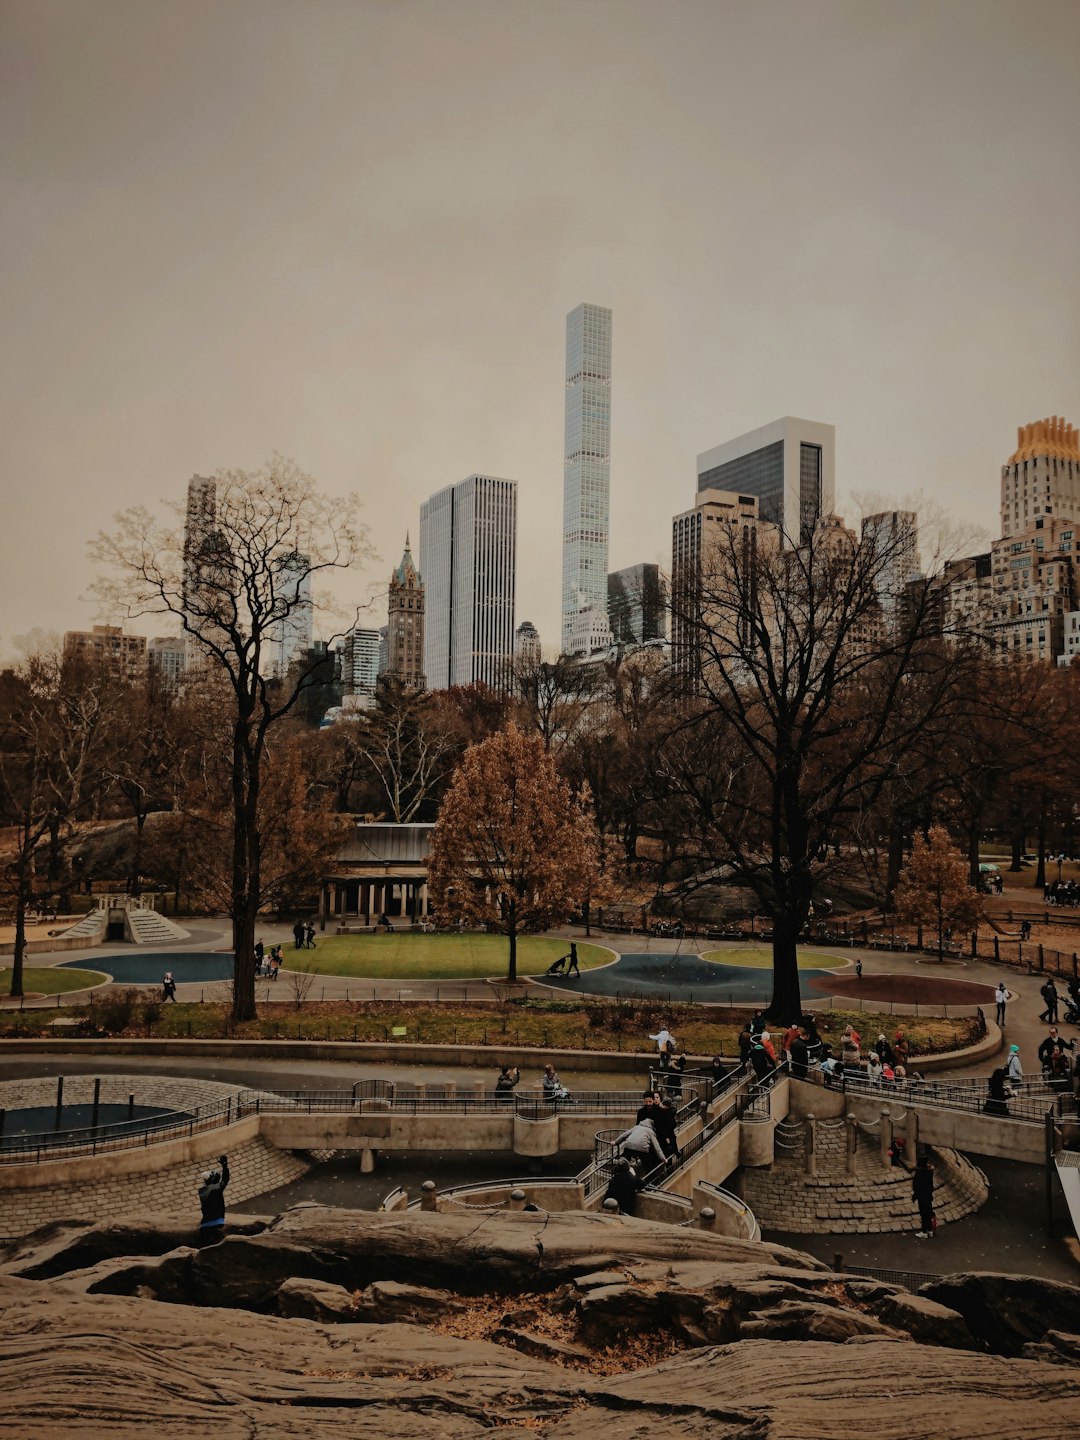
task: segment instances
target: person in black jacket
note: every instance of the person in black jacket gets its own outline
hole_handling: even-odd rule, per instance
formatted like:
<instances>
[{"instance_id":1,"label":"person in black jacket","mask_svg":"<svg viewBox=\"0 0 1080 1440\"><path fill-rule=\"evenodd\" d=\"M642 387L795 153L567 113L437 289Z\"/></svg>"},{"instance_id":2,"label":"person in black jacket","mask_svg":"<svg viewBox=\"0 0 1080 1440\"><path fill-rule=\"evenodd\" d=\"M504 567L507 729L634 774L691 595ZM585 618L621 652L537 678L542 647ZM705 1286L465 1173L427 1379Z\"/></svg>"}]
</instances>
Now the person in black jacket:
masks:
<instances>
[{"instance_id":1,"label":"person in black jacket","mask_svg":"<svg viewBox=\"0 0 1080 1440\"><path fill-rule=\"evenodd\" d=\"M1012 1094L1007 1082L1007 1073L1004 1067L997 1067L988 1078L988 1094L984 1106L984 1113L1005 1116L1010 1115L1007 1102Z\"/></svg>"},{"instance_id":2,"label":"person in black jacket","mask_svg":"<svg viewBox=\"0 0 1080 1440\"><path fill-rule=\"evenodd\" d=\"M223 1155L219 1159L220 1169L212 1169L205 1172L198 1192L201 1209L201 1221L196 1242L200 1247L217 1243L224 1237L225 1209L224 1192L230 1180L230 1174L227 1156Z\"/></svg>"},{"instance_id":3,"label":"person in black jacket","mask_svg":"<svg viewBox=\"0 0 1080 1440\"><path fill-rule=\"evenodd\" d=\"M622 1214L633 1215L637 1194L641 1187L641 1183L636 1172L626 1159L620 1158L615 1161L611 1177L604 1198L615 1200Z\"/></svg>"},{"instance_id":4,"label":"person in black jacket","mask_svg":"<svg viewBox=\"0 0 1080 1440\"><path fill-rule=\"evenodd\" d=\"M653 1106L650 1115L657 1137L666 1156L670 1158L678 1154L677 1133L677 1110L670 1099L663 1099L660 1103Z\"/></svg>"},{"instance_id":5,"label":"person in black jacket","mask_svg":"<svg viewBox=\"0 0 1080 1440\"><path fill-rule=\"evenodd\" d=\"M924 1239L932 1237L935 1229L933 1201L934 1191L934 1168L928 1156L922 1156L912 1177L912 1198L918 1204L920 1220L920 1228L916 1233L916 1238Z\"/></svg>"}]
</instances>

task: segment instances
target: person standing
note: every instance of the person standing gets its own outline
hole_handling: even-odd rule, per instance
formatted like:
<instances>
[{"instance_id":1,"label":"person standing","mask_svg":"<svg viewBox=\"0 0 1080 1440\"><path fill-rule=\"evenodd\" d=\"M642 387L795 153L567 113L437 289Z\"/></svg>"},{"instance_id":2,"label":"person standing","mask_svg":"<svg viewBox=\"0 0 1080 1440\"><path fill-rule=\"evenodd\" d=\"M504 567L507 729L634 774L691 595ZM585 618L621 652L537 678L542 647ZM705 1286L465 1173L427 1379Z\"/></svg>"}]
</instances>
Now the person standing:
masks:
<instances>
[{"instance_id":1,"label":"person standing","mask_svg":"<svg viewBox=\"0 0 1080 1440\"><path fill-rule=\"evenodd\" d=\"M518 1067L503 1066L495 1086L495 1093L499 1098L509 1099L520 1080L520 1071Z\"/></svg>"},{"instance_id":2,"label":"person standing","mask_svg":"<svg viewBox=\"0 0 1080 1440\"><path fill-rule=\"evenodd\" d=\"M916 1238L924 1239L932 1237L936 1228L933 1203L934 1189L934 1168L928 1156L923 1156L918 1162L912 1181L912 1198L918 1205L920 1221L920 1228L916 1233Z\"/></svg>"},{"instance_id":3,"label":"person standing","mask_svg":"<svg viewBox=\"0 0 1080 1440\"><path fill-rule=\"evenodd\" d=\"M261 974L263 971L265 955L265 949L263 939L258 939L254 946L254 952L256 963L256 974Z\"/></svg>"},{"instance_id":4,"label":"person standing","mask_svg":"<svg viewBox=\"0 0 1080 1440\"><path fill-rule=\"evenodd\" d=\"M294 948L299 949L303 948L305 932L303 921L297 920L294 924L292 933L294 937Z\"/></svg>"},{"instance_id":5,"label":"person standing","mask_svg":"<svg viewBox=\"0 0 1080 1440\"><path fill-rule=\"evenodd\" d=\"M316 948L315 932L315 927L313 923L309 922L305 927L304 934L305 934L306 948Z\"/></svg>"},{"instance_id":6,"label":"person standing","mask_svg":"<svg viewBox=\"0 0 1080 1440\"><path fill-rule=\"evenodd\" d=\"M225 1212L224 1192L229 1183L230 1174L227 1156L223 1155L219 1159L220 1169L212 1169L204 1172L198 1194L201 1210L201 1222L198 1230L196 1243L200 1247L217 1244L224 1238Z\"/></svg>"},{"instance_id":7,"label":"person standing","mask_svg":"<svg viewBox=\"0 0 1080 1440\"><path fill-rule=\"evenodd\" d=\"M166 971L162 981L163 993L162 997L163 1001L171 1001L176 1004L176 984L172 971Z\"/></svg>"},{"instance_id":8,"label":"person standing","mask_svg":"<svg viewBox=\"0 0 1080 1440\"><path fill-rule=\"evenodd\" d=\"M1007 1070L1003 1067L997 1067L988 1078L988 1095L983 1107L985 1113L1002 1116L1008 1116L1009 1111L1007 1102L1012 1093L1008 1086L1007 1079Z\"/></svg>"},{"instance_id":9,"label":"person standing","mask_svg":"<svg viewBox=\"0 0 1080 1440\"><path fill-rule=\"evenodd\" d=\"M1059 995L1054 981L1051 976L1039 989L1045 1003L1045 1009L1039 1018L1049 1024L1056 1024L1058 1019L1058 1013Z\"/></svg>"},{"instance_id":10,"label":"person standing","mask_svg":"<svg viewBox=\"0 0 1080 1440\"><path fill-rule=\"evenodd\" d=\"M1010 1047L1009 1056L1006 1067L1008 1081L1012 1084L1020 1084L1023 1080L1023 1072L1019 1046L1013 1043Z\"/></svg>"},{"instance_id":11,"label":"person standing","mask_svg":"<svg viewBox=\"0 0 1080 1440\"><path fill-rule=\"evenodd\" d=\"M1006 1006L1010 995L1003 981L999 981L995 991L996 1013L996 1023L1000 1026L1004 1026L1006 1022Z\"/></svg>"},{"instance_id":12,"label":"person standing","mask_svg":"<svg viewBox=\"0 0 1080 1440\"><path fill-rule=\"evenodd\" d=\"M856 980L861 980L863 973L863 962L860 957L856 957L855 964Z\"/></svg>"}]
</instances>

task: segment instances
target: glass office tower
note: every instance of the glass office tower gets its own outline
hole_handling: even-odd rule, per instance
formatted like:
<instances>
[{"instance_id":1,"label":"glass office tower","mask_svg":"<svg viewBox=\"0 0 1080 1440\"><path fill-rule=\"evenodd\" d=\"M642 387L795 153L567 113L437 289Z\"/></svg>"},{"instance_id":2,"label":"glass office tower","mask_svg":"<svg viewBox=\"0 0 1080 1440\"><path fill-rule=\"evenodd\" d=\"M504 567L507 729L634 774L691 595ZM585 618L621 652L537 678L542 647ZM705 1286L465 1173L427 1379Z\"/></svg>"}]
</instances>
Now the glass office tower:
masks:
<instances>
[{"instance_id":1,"label":"glass office tower","mask_svg":"<svg viewBox=\"0 0 1080 1440\"><path fill-rule=\"evenodd\" d=\"M612 314L609 309L582 303L567 316L561 649L568 653L574 620L582 610L607 611L610 459L610 421Z\"/></svg>"}]
</instances>

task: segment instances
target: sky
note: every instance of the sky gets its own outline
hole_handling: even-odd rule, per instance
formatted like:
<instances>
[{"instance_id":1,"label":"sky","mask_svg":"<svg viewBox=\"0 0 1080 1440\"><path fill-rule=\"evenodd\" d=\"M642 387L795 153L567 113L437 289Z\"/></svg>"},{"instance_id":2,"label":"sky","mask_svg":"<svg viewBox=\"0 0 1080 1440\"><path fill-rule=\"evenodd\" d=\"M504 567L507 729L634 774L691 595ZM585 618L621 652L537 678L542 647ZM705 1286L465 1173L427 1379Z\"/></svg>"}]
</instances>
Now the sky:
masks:
<instances>
[{"instance_id":1,"label":"sky","mask_svg":"<svg viewBox=\"0 0 1080 1440\"><path fill-rule=\"evenodd\" d=\"M836 425L838 510L855 495L930 496L964 523L996 535L1000 477L1020 425L1055 413L1080 423L1080 4L1066 0L332 0L0 0L0 654L28 630L82 628L96 619L87 541L123 507L181 499L191 474L257 468L275 452L293 457L330 494L359 493L377 559L341 581L346 605L382 592L427 496L477 470L519 481L517 612L556 644L559 620L565 315L583 300L614 310L610 567L670 559L670 517L694 504L696 454L787 413Z\"/></svg>"}]
</instances>

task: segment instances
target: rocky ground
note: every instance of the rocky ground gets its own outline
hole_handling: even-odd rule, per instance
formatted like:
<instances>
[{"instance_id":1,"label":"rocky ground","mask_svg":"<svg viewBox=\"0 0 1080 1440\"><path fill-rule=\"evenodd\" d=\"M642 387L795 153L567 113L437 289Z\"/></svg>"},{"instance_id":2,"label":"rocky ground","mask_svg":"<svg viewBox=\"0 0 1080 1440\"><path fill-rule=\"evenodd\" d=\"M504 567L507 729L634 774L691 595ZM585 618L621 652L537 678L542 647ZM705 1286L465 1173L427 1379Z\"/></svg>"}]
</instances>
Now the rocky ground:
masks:
<instances>
[{"instance_id":1,"label":"rocky ground","mask_svg":"<svg viewBox=\"0 0 1080 1440\"><path fill-rule=\"evenodd\" d=\"M949 1276L914 1294L875 1281L836 1274L798 1251L601 1214L365 1213L302 1205L274 1219L245 1216L218 1247L194 1250L188 1233L151 1220L108 1226L54 1225L0 1255L0 1434L35 1440L145 1437L328 1440L364 1432L387 1437L470 1437L513 1428L557 1440L670 1436L719 1440L847 1440L855 1432L880 1440L1063 1440L1074 1435L1080 1397L1080 1289L1051 1281L991 1274Z\"/></svg>"}]
</instances>

